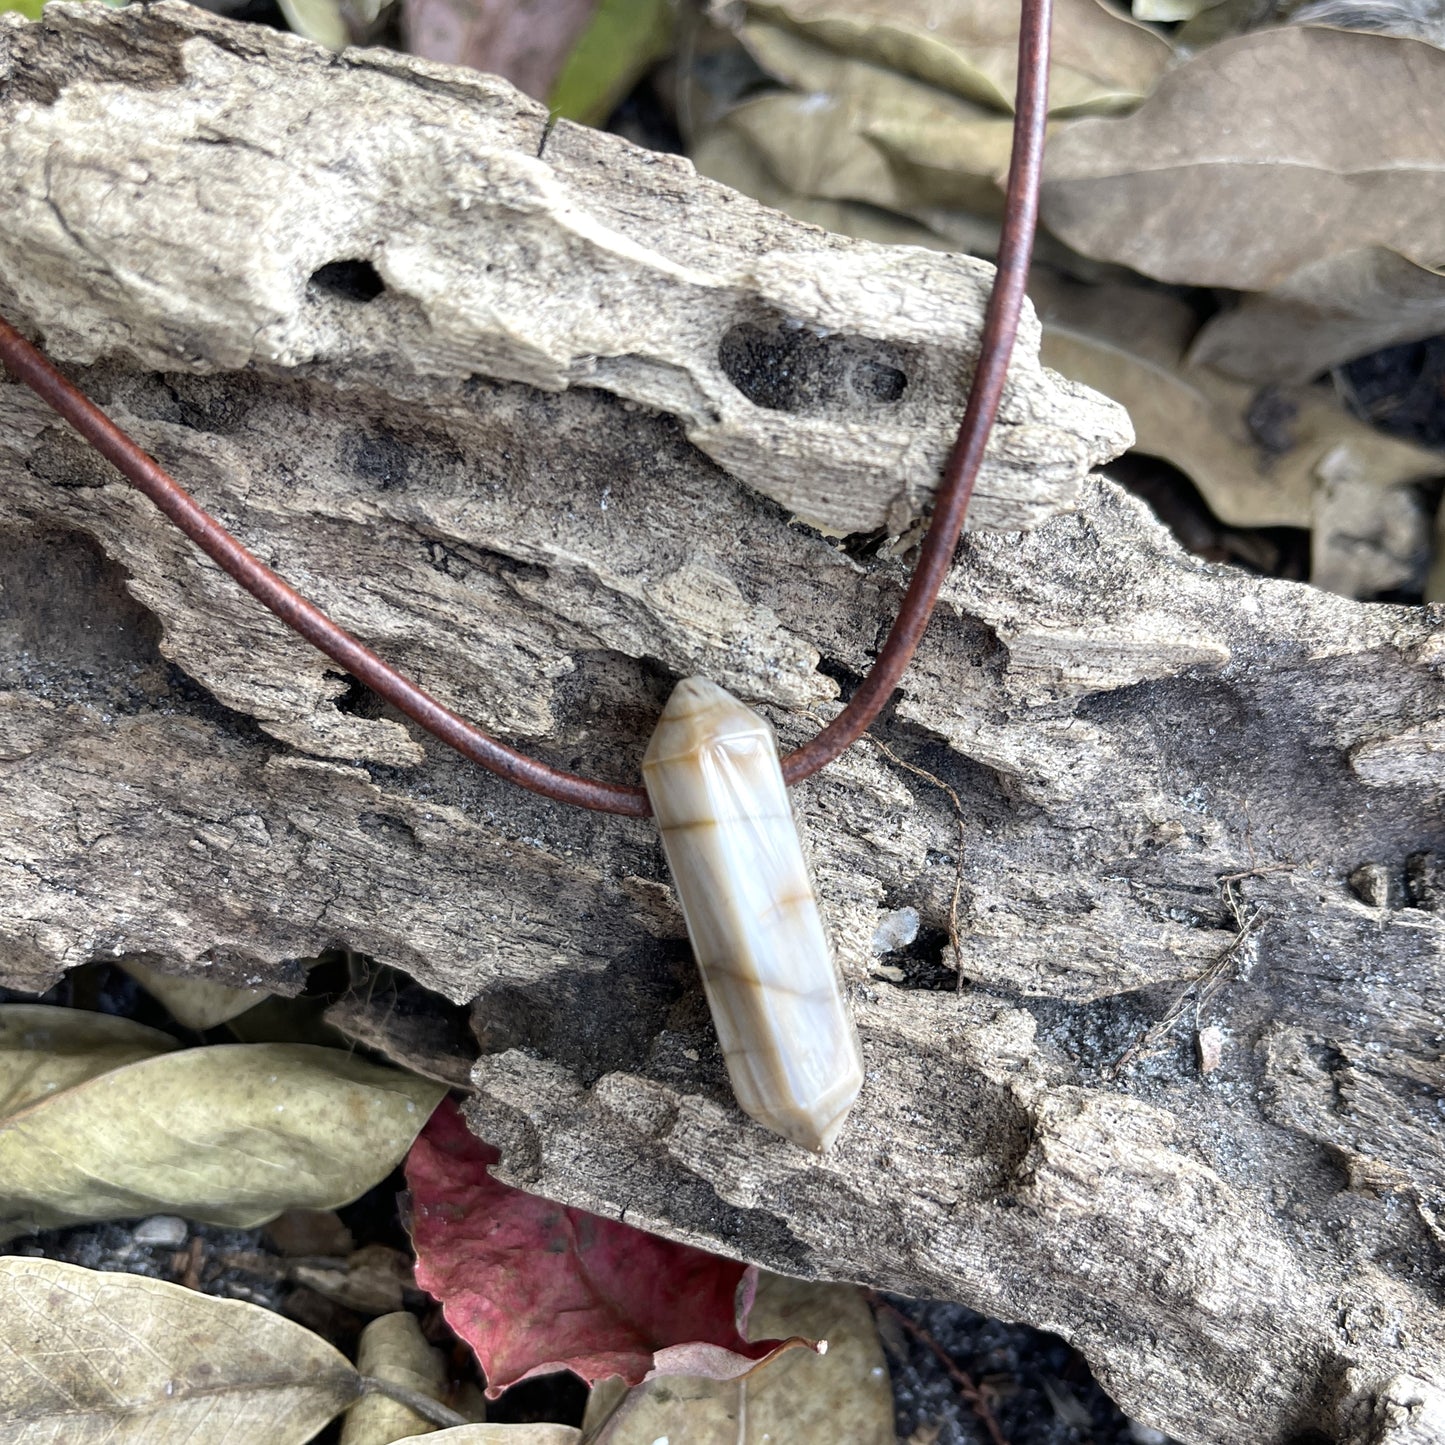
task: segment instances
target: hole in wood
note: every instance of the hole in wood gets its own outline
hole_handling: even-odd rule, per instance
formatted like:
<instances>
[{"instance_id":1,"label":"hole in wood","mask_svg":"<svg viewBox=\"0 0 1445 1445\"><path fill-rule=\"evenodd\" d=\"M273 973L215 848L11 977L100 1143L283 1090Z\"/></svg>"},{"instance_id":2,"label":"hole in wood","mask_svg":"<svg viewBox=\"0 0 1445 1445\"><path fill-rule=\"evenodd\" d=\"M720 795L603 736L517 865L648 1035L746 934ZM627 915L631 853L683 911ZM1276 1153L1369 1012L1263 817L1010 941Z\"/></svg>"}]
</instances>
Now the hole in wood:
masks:
<instances>
[{"instance_id":1,"label":"hole in wood","mask_svg":"<svg viewBox=\"0 0 1445 1445\"><path fill-rule=\"evenodd\" d=\"M738 323L726 332L719 345L719 365L738 390L756 405L773 410L800 412L834 412L898 403L907 391L908 379L901 348L860 336L832 333L777 315Z\"/></svg>"},{"instance_id":2,"label":"hole in wood","mask_svg":"<svg viewBox=\"0 0 1445 1445\"><path fill-rule=\"evenodd\" d=\"M308 285L315 291L321 294L360 304L370 303L387 289L384 281L371 262L363 259L343 259L327 263L312 273Z\"/></svg>"}]
</instances>

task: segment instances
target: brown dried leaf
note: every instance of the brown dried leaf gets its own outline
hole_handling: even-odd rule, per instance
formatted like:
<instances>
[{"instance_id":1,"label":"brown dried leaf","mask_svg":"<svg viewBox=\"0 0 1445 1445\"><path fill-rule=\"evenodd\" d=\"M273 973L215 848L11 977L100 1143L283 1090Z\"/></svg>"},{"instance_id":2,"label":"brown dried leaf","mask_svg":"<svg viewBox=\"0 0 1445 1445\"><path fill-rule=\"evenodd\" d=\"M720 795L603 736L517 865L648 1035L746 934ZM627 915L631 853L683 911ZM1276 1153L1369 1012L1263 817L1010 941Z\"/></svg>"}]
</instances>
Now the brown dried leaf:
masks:
<instances>
[{"instance_id":1,"label":"brown dried leaf","mask_svg":"<svg viewBox=\"0 0 1445 1445\"><path fill-rule=\"evenodd\" d=\"M476 1041L466 1023L464 1011L405 979L347 994L325 1010L324 1022L348 1040L369 1047L410 1072L459 1088L470 1088L470 1073L478 1054Z\"/></svg>"},{"instance_id":2,"label":"brown dried leaf","mask_svg":"<svg viewBox=\"0 0 1445 1445\"><path fill-rule=\"evenodd\" d=\"M1045 328L1042 355L1047 365L1112 397L1128 409L1136 431L1136 450L1165 459L1191 477L1217 518L1238 527L1290 526L1312 529L1312 580L1327 589L1363 596L1403 585L1419 570L1426 523L1410 484L1445 472L1445 456L1387 436L1352 418L1324 387L1271 388L1267 394L1184 358L1194 321L1190 308L1165 294L1122 286L1080 286L1038 275L1031 290Z\"/></svg>"},{"instance_id":3,"label":"brown dried leaf","mask_svg":"<svg viewBox=\"0 0 1445 1445\"><path fill-rule=\"evenodd\" d=\"M730 116L701 138L691 152L691 159L700 174L752 197L803 222L840 234L882 243L916 245L941 250L959 249L957 244L919 223L866 204L810 197L785 186L773 174L749 137L732 125ZM986 240L995 229L980 223L980 238Z\"/></svg>"},{"instance_id":4,"label":"brown dried leaf","mask_svg":"<svg viewBox=\"0 0 1445 1445\"><path fill-rule=\"evenodd\" d=\"M881 66L842 55L778 27L754 23L743 28L741 39L761 65L794 88L792 92L769 93L736 108L727 118L758 150L780 183L803 195L864 202L900 212L923 206L961 206L989 212L1001 211L1000 177L1007 171L1012 121L996 112Z\"/></svg>"},{"instance_id":5,"label":"brown dried leaf","mask_svg":"<svg viewBox=\"0 0 1445 1445\"><path fill-rule=\"evenodd\" d=\"M318 1336L273 1312L243 1302L220 1299L149 1277L90 1270L44 1258L0 1257L0 1438L12 1445L192 1445L224 1440L266 1441L266 1445L300 1445L356 1397L360 1378L342 1355Z\"/></svg>"},{"instance_id":6,"label":"brown dried leaf","mask_svg":"<svg viewBox=\"0 0 1445 1445\"><path fill-rule=\"evenodd\" d=\"M406 1290L414 1287L411 1257L402 1251L383 1244L371 1244L354 1251L338 1264L298 1262L291 1271L291 1278L326 1298L364 1315L383 1315L401 1310Z\"/></svg>"},{"instance_id":7,"label":"brown dried leaf","mask_svg":"<svg viewBox=\"0 0 1445 1445\"><path fill-rule=\"evenodd\" d=\"M1050 143L1042 207L1046 225L1076 250L1172 282L1265 291L1327 258L1374 247L1392 250L1425 267L1445 258L1445 53L1419 41L1355 32L1292 27L1245 35L1202 52L1164 77L1155 93L1128 118L1080 120Z\"/></svg>"},{"instance_id":8,"label":"brown dried leaf","mask_svg":"<svg viewBox=\"0 0 1445 1445\"><path fill-rule=\"evenodd\" d=\"M891 1445L895 1438L892 1388L873 1318L860 1292L853 1286L821 1284L762 1274L749 1332L827 1338L826 1355L792 1351L776 1357L745 1378L735 1382L676 1375L637 1386L614 1409L615 1391L599 1387L590 1400L583 1430L600 1428L596 1445L652 1445L660 1439L686 1441L688 1445L764 1445L771 1441L827 1441L829 1445Z\"/></svg>"},{"instance_id":9,"label":"brown dried leaf","mask_svg":"<svg viewBox=\"0 0 1445 1445\"><path fill-rule=\"evenodd\" d=\"M1339 363L1395 344L1417 340L1445 331L1445 270L1417 265L1393 252L1376 248L1333 256L1301 270L1269 292L1245 297L1241 304L1216 316L1203 328L1192 349L1192 358L1251 381L1304 382Z\"/></svg>"},{"instance_id":10,"label":"brown dried leaf","mask_svg":"<svg viewBox=\"0 0 1445 1445\"><path fill-rule=\"evenodd\" d=\"M1442 499L1436 516L1434 561L1426 582L1423 599L1428 603L1445 604L1445 499Z\"/></svg>"},{"instance_id":11,"label":"brown dried leaf","mask_svg":"<svg viewBox=\"0 0 1445 1445\"><path fill-rule=\"evenodd\" d=\"M936 0L764 0L749 6L749 15L789 28L829 48L879 64L964 97L1005 110L1012 109L1017 73L1018 6L1011 0L979 0L967 5L939 5ZM1108 111L1129 107L1150 93L1171 56L1170 46L1161 37L1093 0L1055 0L1049 103L1055 111Z\"/></svg>"}]
</instances>

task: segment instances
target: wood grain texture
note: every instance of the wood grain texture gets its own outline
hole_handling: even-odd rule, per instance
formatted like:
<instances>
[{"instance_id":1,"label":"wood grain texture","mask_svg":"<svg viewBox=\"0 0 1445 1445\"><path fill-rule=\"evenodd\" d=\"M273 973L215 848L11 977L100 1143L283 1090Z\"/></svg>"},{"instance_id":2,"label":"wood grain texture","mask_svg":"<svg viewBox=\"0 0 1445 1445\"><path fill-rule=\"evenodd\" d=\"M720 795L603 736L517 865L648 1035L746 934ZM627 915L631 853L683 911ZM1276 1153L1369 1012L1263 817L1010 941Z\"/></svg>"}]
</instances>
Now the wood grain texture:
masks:
<instances>
[{"instance_id":1,"label":"wood grain texture","mask_svg":"<svg viewBox=\"0 0 1445 1445\"><path fill-rule=\"evenodd\" d=\"M1445 1373L1441 1002L1445 981L1445 834L1437 741L1445 706L1445 621L1438 610L1370 606L1205 565L1181 553L1139 503L1083 473L1127 441L1117 409L1038 370L1027 330L977 518L917 664L878 735L796 792L869 1075L840 1146L821 1161L752 1126L734 1107L652 827L559 810L438 753L259 613L15 385L0 384L0 952L8 983L38 989L70 963L124 955L246 986L296 987L304 958L342 941L473 1007L487 1044L470 1116L526 1187L783 1270L953 1298L1073 1339L1129 1411L1194 1445L1284 1445L1309 1428L1342 1445L1405 1445L1438 1417ZM378 54L341 57L168 3L120 12L61 5L0 35L0 308L28 327L249 543L444 700L555 761L630 780L673 679L702 672L762 709L787 745L808 734L866 662L898 600L904 571L887 546L833 543L794 512L855 533L908 528L956 417L987 269L829 239L605 136L560 126L539 158L541 113L497 82ZM1194 1026L1220 1028L1219 1067L1198 1072ZM1114 1066L1184 996L1182 1016L1123 1069ZM963 993L945 931L957 883ZM913 908L923 927L903 948L890 918Z\"/></svg>"}]
</instances>

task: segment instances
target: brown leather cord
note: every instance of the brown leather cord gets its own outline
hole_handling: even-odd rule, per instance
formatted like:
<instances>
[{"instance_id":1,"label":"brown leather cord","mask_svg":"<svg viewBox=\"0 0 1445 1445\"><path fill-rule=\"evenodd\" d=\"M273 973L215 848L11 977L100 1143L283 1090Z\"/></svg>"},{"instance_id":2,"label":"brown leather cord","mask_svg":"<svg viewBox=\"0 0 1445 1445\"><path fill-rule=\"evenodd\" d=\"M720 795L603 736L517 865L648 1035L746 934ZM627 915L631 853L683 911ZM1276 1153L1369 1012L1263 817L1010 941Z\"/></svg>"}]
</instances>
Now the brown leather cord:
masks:
<instances>
[{"instance_id":1,"label":"brown leather cord","mask_svg":"<svg viewBox=\"0 0 1445 1445\"><path fill-rule=\"evenodd\" d=\"M995 284L988 304L978 363L959 434L948 459L918 563L898 615L872 669L839 715L810 741L783 759L783 773L790 785L804 779L836 758L874 721L896 687L923 635L962 532L966 510L1003 390L1023 300L1036 223L1046 119L1051 0L1022 0L1018 85L1012 154ZM287 624L360 681L449 746L506 780L559 801L599 811L642 818L652 811L642 787L607 783L559 770L506 746L436 700L332 621L257 558L204 510L181 486L12 327L0 317L0 362L51 406L222 569Z\"/></svg>"},{"instance_id":2,"label":"brown leather cord","mask_svg":"<svg viewBox=\"0 0 1445 1445\"><path fill-rule=\"evenodd\" d=\"M896 619L870 670L841 712L814 737L781 760L785 781L791 786L820 770L846 750L875 720L899 684L927 628L945 577L951 568L985 449L1001 400L1025 294L1036 228L1046 130L1051 0L1022 0L1016 107L1006 199L995 278L986 312L978 361L959 433L947 460L920 555Z\"/></svg>"}]
</instances>

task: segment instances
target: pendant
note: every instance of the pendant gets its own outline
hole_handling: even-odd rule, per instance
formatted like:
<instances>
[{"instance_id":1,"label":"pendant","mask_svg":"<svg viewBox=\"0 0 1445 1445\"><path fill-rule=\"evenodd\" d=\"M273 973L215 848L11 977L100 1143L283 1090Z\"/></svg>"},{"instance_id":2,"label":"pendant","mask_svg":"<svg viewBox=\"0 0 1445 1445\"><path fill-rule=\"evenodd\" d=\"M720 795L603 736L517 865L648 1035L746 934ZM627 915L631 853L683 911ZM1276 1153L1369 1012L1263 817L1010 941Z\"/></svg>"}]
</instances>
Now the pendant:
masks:
<instances>
[{"instance_id":1,"label":"pendant","mask_svg":"<svg viewBox=\"0 0 1445 1445\"><path fill-rule=\"evenodd\" d=\"M737 1102L757 1122L806 1148L822 1152L837 1138L863 1083L861 1051L809 879L770 724L710 681L691 677L675 686L643 760L643 778L658 824Z\"/></svg>"}]
</instances>

